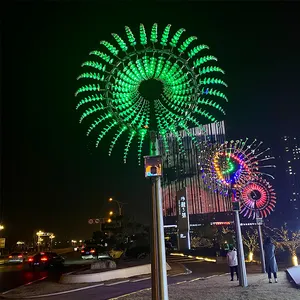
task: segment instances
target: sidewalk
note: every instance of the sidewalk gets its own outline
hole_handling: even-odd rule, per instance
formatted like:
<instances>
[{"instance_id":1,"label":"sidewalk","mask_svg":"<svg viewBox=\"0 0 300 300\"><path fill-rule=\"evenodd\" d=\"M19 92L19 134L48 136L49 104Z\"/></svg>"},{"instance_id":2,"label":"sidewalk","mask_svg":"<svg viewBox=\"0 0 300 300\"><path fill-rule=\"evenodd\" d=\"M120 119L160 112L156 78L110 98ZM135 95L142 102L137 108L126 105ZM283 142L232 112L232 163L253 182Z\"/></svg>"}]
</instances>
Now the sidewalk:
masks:
<instances>
[{"instance_id":1,"label":"sidewalk","mask_svg":"<svg viewBox=\"0 0 300 300\"><path fill-rule=\"evenodd\" d=\"M198 300L202 299L209 300L270 300L296 300L300 299L300 290L293 287L288 280L285 272L279 272L278 277L279 283L268 284L267 274L252 274L248 275L249 286L246 288L239 287L237 281L231 282L229 276L224 275L212 277L208 279L202 280L201 279L197 280L183 281L173 285L169 285L169 300ZM131 299L138 300L144 300L151 299L151 290L145 290L147 291L136 292L111 299L112 300L118 299L127 300Z\"/></svg>"}]
</instances>

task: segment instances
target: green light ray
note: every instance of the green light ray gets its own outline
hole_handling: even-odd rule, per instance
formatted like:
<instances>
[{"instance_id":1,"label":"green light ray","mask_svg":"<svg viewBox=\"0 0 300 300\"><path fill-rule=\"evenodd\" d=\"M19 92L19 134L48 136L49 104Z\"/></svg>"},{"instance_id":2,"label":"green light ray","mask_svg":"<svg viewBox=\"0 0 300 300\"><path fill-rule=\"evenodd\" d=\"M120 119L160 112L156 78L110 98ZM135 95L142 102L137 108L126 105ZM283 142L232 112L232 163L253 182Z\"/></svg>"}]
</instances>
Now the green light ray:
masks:
<instances>
[{"instance_id":1,"label":"green light ray","mask_svg":"<svg viewBox=\"0 0 300 300\"><path fill-rule=\"evenodd\" d=\"M183 42L183 43L178 49L179 52L182 53L188 48L193 41L197 40L197 37L196 36L192 36L190 37Z\"/></svg>"},{"instance_id":2,"label":"green light ray","mask_svg":"<svg viewBox=\"0 0 300 300\"><path fill-rule=\"evenodd\" d=\"M157 34L157 23L154 23L151 30L151 35L150 39L152 43L157 43L158 39Z\"/></svg>"},{"instance_id":3,"label":"green light ray","mask_svg":"<svg viewBox=\"0 0 300 300\"><path fill-rule=\"evenodd\" d=\"M111 154L115 145L117 141L120 137L127 129L126 125L125 127L124 125L123 127L119 129L117 133L115 134L114 138L113 138L109 148L109 156L111 156Z\"/></svg>"},{"instance_id":4,"label":"green light ray","mask_svg":"<svg viewBox=\"0 0 300 300\"><path fill-rule=\"evenodd\" d=\"M85 118L94 113L102 110L105 110L106 108L106 107L102 105L104 104L99 103L101 104L96 104L96 106L94 106L86 110L81 116L79 123L81 123Z\"/></svg>"},{"instance_id":5,"label":"green light ray","mask_svg":"<svg viewBox=\"0 0 300 300\"><path fill-rule=\"evenodd\" d=\"M104 127L100 134L98 136L96 143L96 147L98 147L100 142L103 138L114 126L118 125L117 121L114 121Z\"/></svg>"},{"instance_id":6,"label":"green light ray","mask_svg":"<svg viewBox=\"0 0 300 300\"><path fill-rule=\"evenodd\" d=\"M171 26L169 23L165 28L163 32L160 44L163 46L167 46L167 44L169 36Z\"/></svg>"},{"instance_id":7,"label":"green light ray","mask_svg":"<svg viewBox=\"0 0 300 300\"><path fill-rule=\"evenodd\" d=\"M176 32L171 40L170 45L172 47L176 47L179 40L182 34L182 33L186 31L184 28L179 29L177 32Z\"/></svg>"},{"instance_id":8,"label":"green light ray","mask_svg":"<svg viewBox=\"0 0 300 300\"><path fill-rule=\"evenodd\" d=\"M96 119L91 125L88 130L87 135L89 135L92 130L101 123L106 120L112 117L113 116L109 113L105 115L104 115L100 118Z\"/></svg>"},{"instance_id":9,"label":"green light ray","mask_svg":"<svg viewBox=\"0 0 300 300\"><path fill-rule=\"evenodd\" d=\"M136 41L134 36L131 30L128 26L125 26L125 30L127 35L128 40L131 46L134 47L136 45Z\"/></svg>"},{"instance_id":10,"label":"green light ray","mask_svg":"<svg viewBox=\"0 0 300 300\"><path fill-rule=\"evenodd\" d=\"M136 132L134 131L132 131L129 136L129 138L126 143L124 152L123 161L125 163L127 162L127 158L130 147L133 139L136 134Z\"/></svg>"},{"instance_id":11,"label":"green light ray","mask_svg":"<svg viewBox=\"0 0 300 300\"><path fill-rule=\"evenodd\" d=\"M117 50L117 48L113 46L113 45L106 41L101 41L100 44L105 46L109 52L115 56L117 56L119 52L119 50Z\"/></svg>"},{"instance_id":12,"label":"green light ray","mask_svg":"<svg viewBox=\"0 0 300 300\"><path fill-rule=\"evenodd\" d=\"M81 106L88 103L92 102L99 101L103 100L103 96L101 94L99 95L95 95L97 94L86 97L81 100L80 101L76 107L77 110L80 106Z\"/></svg>"},{"instance_id":13,"label":"green light ray","mask_svg":"<svg viewBox=\"0 0 300 300\"><path fill-rule=\"evenodd\" d=\"M90 55L94 55L99 57L105 61L110 64L112 64L114 60L108 55L100 51L93 51L88 54Z\"/></svg>"}]
</instances>

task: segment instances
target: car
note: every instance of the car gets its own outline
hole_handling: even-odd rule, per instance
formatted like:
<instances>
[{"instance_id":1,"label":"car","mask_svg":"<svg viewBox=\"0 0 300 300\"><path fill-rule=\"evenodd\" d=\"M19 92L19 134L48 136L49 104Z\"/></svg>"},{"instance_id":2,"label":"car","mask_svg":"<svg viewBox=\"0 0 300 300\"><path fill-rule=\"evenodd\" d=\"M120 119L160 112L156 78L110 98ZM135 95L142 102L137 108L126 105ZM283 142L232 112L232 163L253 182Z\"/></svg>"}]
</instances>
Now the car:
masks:
<instances>
[{"instance_id":1,"label":"car","mask_svg":"<svg viewBox=\"0 0 300 300\"><path fill-rule=\"evenodd\" d=\"M64 265L64 258L56 253L54 252L41 252L28 259L29 266L33 268L38 267L46 268L53 267L63 267Z\"/></svg>"},{"instance_id":2,"label":"car","mask_svg":"<svg viewBox=\"0 0 300 300\"><path fill-rule=\"evenodd\" d=\"M110 258L110 257L107 251L105 251L102 249L98 247L87 247L81 250L81 258L86 260L87 259L97 259Z\"/></svg>"},{"instance_id":3,"label":"car","mask_svg":"<svg viewBox=\"0 0 300 300\"><path fill-rule=\"evenodd\" d=\"M27 256L27 253L25 252L15 252L11 253L8 257L8 258L7 262L10 263L22 263L26 260Z\"/></svg>"}]
</instances>

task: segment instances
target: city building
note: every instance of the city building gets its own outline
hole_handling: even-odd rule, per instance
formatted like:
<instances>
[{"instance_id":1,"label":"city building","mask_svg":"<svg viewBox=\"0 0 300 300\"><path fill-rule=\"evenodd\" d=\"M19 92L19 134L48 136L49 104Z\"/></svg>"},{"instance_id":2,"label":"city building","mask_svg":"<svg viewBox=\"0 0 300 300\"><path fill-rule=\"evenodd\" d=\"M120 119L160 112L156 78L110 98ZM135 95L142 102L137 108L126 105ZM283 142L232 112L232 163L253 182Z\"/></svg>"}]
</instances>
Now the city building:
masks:
<instances>
[{"instance_id":1,"label":"city building","mask_svg":"<svg viewBox=\"0 0 300 300\"><path fill-rule=\"evenodd\" d=\"M281 139L281 152L279 156L279 163L280 171L284 174L280 174L281 186L283 187L280 192L279 200L285 202L285 214L289 219L285 219L285 221L294 220L298 220L300 217L300 137L290 136L282 136Z\"/></svg>"},{"instance_id":2,"label":"city building","mask_svg":"<svg viewBox=\"0 0 300 300\"><path fill-rule=\"evenodd\" d=\"M223 196L219 193L214 191L213 187L209 187L204 184L200 168L202 156L201 155L201 142L206 141L217 142L221 143L225 141L225 126L223 121L215 123L205 125L201 128L190 128L190 135L183 131L180 132L181 139L182 137L185 154L181 153L177 138L171 134L167 137L169 148L169 154L163 158L163 176L162 185L163 203L165 220L165 224L175 224L176 216L176 194L179 189L186 188L188 204L188 212L190 216L191 225L207 218L203 215L208 215L215 219L216 213L226 213L230 219L229 213L231 209L231 205L228 197ZM191 135L195 137L200 146L199 150L192 141ZM161 140L161 146L163 144Z\"/></svg>"}]
</instances>

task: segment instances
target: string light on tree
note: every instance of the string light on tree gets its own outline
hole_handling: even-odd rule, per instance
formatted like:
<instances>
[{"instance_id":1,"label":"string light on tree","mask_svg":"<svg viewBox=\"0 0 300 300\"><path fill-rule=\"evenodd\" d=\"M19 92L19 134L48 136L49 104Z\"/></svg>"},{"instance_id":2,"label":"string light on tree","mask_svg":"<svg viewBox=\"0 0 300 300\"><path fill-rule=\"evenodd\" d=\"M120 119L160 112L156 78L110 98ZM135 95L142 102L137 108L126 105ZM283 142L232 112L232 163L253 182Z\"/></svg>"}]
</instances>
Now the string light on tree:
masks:
<instances>
[{"instance_id":1,"label":"string light on tree","mask_svg":"<svg viewBox=\"0 0 300 300\"><path fill-rule=\"evenodd\" d=\"M153 130L159 133L163 138L165 151L168 152L166 134L170 133L174 135L181 146L180 151L184 151L178 130L183 130L190 134L188 130L190 126L200 127L203 122L216 122L225 112L222 105L228 100L222 89L228 85L218 76L225 74L223 70L216 65L217 58L208 54L209 46L196 44L197 36L184 37L186 30L182 28L172 33L170 24L160 31L156 22L149 31L149 36L143 24L139 25L139 35L135 35L127 25L123 37L113 33L112 42L100 41L101 49L90 52L91 59L82 64L85 70L78 78L82 83L75 95L80 98L76 109L82 109L81 122L89 122L87 136L96 132L96 146L98 147L101 141L110 131L115 132L108 149L111 156L114 146L123 135L127 135L123 159L126 163L129 150L134 140L138 141L138 161L141 162L143 144L148 132ZM161 85L161 89L157 95L149 96L148 92L143 92L143 86L152 81ZM195 138L191 138L193 142L198 145Z\"/></svg>"}]
</instances>

